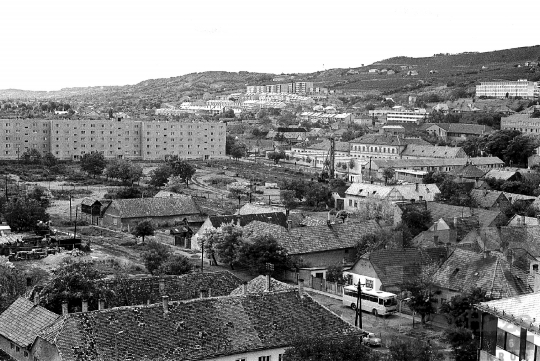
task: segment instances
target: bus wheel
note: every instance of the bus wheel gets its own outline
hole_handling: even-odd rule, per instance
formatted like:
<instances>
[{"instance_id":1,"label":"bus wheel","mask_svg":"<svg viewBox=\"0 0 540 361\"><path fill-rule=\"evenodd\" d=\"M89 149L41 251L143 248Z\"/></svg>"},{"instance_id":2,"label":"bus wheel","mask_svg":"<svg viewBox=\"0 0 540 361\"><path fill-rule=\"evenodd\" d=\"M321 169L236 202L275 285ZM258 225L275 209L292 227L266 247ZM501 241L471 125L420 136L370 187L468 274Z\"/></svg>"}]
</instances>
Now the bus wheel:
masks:
<instances>
[{"instance_id":1,"label":"bus wheel","mask_svg":"<svg viewBox=\"0 0 540 361\"><path fill-rule=\"evenodd\" d=\"M375 309L374 310L373 308L372 313L376 318L378 315L378 311Z\"/></svg>"},{"instance_id":2,"label":"bus wheel","mask_svg":"<svg viewBox=\"0 0 540 361\"><path fill-rule=\"evenodd\" d=\"M352 310L355 310L356 308L356 304L352 303L350 307L351 307Z\"/></svg>"}]
</instances>

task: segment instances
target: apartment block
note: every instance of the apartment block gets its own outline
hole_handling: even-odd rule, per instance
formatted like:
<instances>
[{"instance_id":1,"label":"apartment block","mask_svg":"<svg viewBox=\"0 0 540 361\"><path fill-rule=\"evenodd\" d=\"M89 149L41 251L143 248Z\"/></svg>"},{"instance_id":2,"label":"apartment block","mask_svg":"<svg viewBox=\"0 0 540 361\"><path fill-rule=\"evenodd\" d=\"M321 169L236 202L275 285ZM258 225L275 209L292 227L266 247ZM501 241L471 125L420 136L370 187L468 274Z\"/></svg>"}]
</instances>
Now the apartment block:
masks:
<instances>
[{"instance_id":1,"label":"apartment block","mask_svg":"<svg viewBox=\"0 0 540 361\"><path fill-rule=\"evenodd\" d=\"M50 120L10 119L0 121L0 129L1 145L0 160L17 160L27 149L37 149L41 154L50 153L61 160L77 160L86 153L100 152L107 158L115 158L139 160L162 160L173 154L185 159L204 159L225 157L226 124L222 123L198 122L146 121L130 119L114 120Z\"/></svg>"},{"instance_id":2,"label":"apartment block","mask_svg":"<svg viewBox=\"0 0 540 361\"><path fill-rule=\"evenodd\" d=\"M536 136L540 136L540 118L531 118L529 114L525 114L517 113L519 114L514 114L507 117L503 117L501 120L501 130L516 130L521 132L526 135Z\"/></svg>"},{"instance_id":3,"label":"apartment block","mask_svg":"<svg viewBox=\"0 0 540 361\"><path fill-rule=\"evenodd\" d=\"M476 86L476 96L482 96L499 98L520 97L528 99L532 99L536 96L538 96L538 86L536 82L527 81L526 79L520 79L517 81L509 81L487 82L482 82Z\"/></svg>"},{"instance_id":4,"label":"apartment block","mask_svg":"<svg viewBox=\"0 0 540 361\"><path fill-rule=\"evenodd\" d=\"M7 120L0 120L0 159L7 160L17 160L27 149L36 149L42 154L46 153L50 151L50 128L49 121L45 120L23 119L11 119Z\"/></svg>"}]
</instances>

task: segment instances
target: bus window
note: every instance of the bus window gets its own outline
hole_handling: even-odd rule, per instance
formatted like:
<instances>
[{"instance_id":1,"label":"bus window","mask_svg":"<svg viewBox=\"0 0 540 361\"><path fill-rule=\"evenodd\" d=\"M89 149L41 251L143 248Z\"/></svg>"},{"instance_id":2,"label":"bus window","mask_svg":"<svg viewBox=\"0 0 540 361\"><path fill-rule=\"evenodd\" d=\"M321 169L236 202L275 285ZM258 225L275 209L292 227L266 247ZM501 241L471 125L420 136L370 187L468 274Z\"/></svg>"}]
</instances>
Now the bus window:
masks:
<instances>
[{"instance_id":1,"label":"bus window","mask_svg":"<svg viewBox=\"0 0 540 361\"><path fill-rule=\"evenodd\" d=\"M384 306L392 306L397 304L397 302L395 298L387 298L389 299L385 299Z\"/></svg>"},{"instance_id":2,"label":"bus window","mask_svg":"<svg viewBox=\"0 0 540 361\"><path fill-rule=\"evenodd\" d=\"M382 298L379 298L378 301L379 305L383 305L384 301Z\"/></svg>"}]
</instances>

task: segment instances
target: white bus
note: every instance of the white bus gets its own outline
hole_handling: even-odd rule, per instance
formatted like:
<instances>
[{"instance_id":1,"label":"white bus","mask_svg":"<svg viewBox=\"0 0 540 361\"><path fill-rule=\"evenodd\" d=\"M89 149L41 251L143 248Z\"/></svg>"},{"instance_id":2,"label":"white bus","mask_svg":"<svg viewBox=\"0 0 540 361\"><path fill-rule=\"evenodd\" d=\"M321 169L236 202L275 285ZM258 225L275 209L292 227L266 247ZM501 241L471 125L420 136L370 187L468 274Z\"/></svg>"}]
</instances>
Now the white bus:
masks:
<instances>
[{"instance_id":1,"label":"white bus","mask_svg":"<svg viewBox=\"0 0 540 361\"><path fill-rule=\"evenodd\" d=\"M388 315L397 311L397 296L393 293L362 288L361 297L361 307L362 311L370 312L374 315ZM358 294L356 285L351 285L343 288L343 305L356 311Z\"/></svg>"}]
</instances>

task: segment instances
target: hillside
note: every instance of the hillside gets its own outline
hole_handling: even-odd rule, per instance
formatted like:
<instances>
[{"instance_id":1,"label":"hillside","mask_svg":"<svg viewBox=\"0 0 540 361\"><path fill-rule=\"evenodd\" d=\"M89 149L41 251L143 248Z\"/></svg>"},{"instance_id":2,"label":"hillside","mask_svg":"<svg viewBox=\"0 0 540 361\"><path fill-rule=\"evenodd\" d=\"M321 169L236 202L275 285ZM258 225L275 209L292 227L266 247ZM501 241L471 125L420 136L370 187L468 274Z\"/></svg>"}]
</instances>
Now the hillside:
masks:
<instances>
[{"instance_id":1,"label":"hillside","mask_svg":"<svg viewBox=\"0 0 540 361\"><path fill-rule=\"evenodd\" d=\"M454 55L444 55L422 58L396 57L380 61L365 67L342 69L334 69L302 74L288 74L296 81L301 80L312 81L319 85L354 95L371 93L388 95L427 91L432 88L451 87L474 88L474 84L479 81L500 79L515 80L522 78L533 80L540 80L540 68L531 68L523 66L526 61L537 60L540 56L540 45L481 53L466 53ZM98 87L68 88L50 92L40 91L28 91L12 89L0 90L0 99L41 100L54 100L67 102L76 108L80 106L90 106L96 109L108 109L112 107L118 110L129 111L143 111L157 107L164 103L176 104L187 99L201 99L206 92L213 95L244 91L247 84L269 84L276 75L264 73L209 71L208 72L194 73L176 77L146 80L134 85ZM396 74L379 74L367 73L372 68L395 70ZM400 68L401 65L407 65L418 71L418 75L408 76L407 71Z\"/></svg>"}]
</instances>

